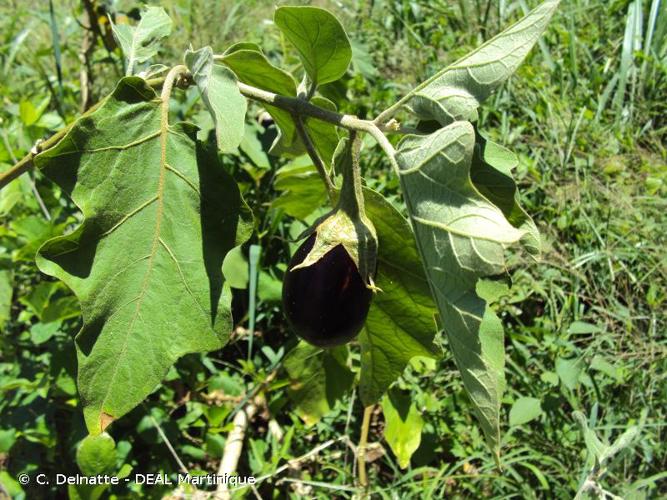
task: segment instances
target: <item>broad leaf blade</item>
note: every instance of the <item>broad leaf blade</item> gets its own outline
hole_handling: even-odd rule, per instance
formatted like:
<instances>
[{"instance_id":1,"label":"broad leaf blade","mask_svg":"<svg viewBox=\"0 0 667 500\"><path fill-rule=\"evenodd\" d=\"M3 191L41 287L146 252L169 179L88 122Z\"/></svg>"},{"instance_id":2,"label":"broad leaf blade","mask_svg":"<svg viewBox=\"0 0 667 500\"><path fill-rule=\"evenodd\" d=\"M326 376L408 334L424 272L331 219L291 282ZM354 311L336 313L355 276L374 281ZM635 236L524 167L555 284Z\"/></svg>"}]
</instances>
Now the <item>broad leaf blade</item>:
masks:
<instances>
[{"instance_id":1,"label":"broad leaf blade","mask_svg":"<svg viewBox=\"0 0 667 500\"><path fill-rule=\"evenodd\" d=\"M360 398L365 406L376 403L392 383L400 377L411 358L415 356L437 357L438 353L432 341L436 332L435 309L410 226L401 214L379 194L369 189L364 189L364 194L366 213L375 226L378 239L378 269L375 284L382 290L374 296L364 329L359 338L361 350Z\"/></svg>"},{"instance_id":2,"label":"broad leaf blade","mask_svg":"<svg viewBox=\"0 0 667 500\"><path fill-rule=\"evenodd\" d=\"M348 348L344 346L324 350L302 341L286 356L284 363L290 380L288 395L295 405L297 414L309 425L316 423L334 407L336 400L343 396L350 388L354 380L354 375L347 366Z\"/></svg>"},{"instance_id":3,"label":"broad leaf blade","mask_svg":"<svg viewBox=\"0 0 667 500\"><path fill-rule=\"evenodd\" d=\"M145 62L157 53L162 38L167 37L171 32L173 22L162 7L149 6L142 14L140 21L135 27L125 24L111 24L114 34L119 43L124 54L128 61L126 75L133 75L136 64Z\"/></svg>"},{"instance_id":4,"label":"broad leaf blade","mask_svg":"<svg viewBox=\"0 0 667 500\"><path fill-rule=\"evenodd\" d=\"M477 121L477 109L484 100L513 74L535 44L546 27L559 4L560 0L547 0L540 5L515 24L488 41L471 53L438 73L428 80L427 84L416 91L410 103L414 112L423 120L436 120L444 125L460 120Z\"/></svg>"},{"instance_id":5,"label":"broad leaf blade","mask_svg":"<svg viewBox=\"0 0 667 500\"><path fill-rule=\"evenodd\" d=\"M90 116L80 119L57 146L38 155L34 163L63 189L83 212L84 222L71 233L48 241L41 247L36 261L41 270L64 281L76 294L82 306L83 327L76 338L78 357L78 384L89 433L98 434L111 422L131 410L155 389L176 359L187 353L215 350L224 345L231 330L230 292L220 271L226 252L248 237L249 226L240 217L246 210L236 185L222 167L215 152L207 150L196 140L196 129L188 124L170 125L167 132L160 129L160 99L140 78L131 77L123 79L101 107ZM166 148L161 156L162 139Z\"/></svg>"},{"instance_id":6,"label":"broad leaf blade","mask_svg":"<svg viewBox=\"0 0 667 500\"><path fill-rule=\"evenodd\" d=\"M403 190L418 246L450 346L464 381L464 385L474 404L489 444L497 453L500 440L499 417L501 397L504 389L504 352L502 324L487 305L488 298L477 289L480 277L502 274L505 270L504 250L507 245L517 242L525 233L516 229L506 220L502 211L481 195L470 180L470 170L475 142L475 133L471 123L456 122L427 136L408 136L400 143L396 158L400 168Z\"/></svg>"},{"instance_id":7,"label":"broad leaf blade","mask_svg":"<svg viewBox=\"0 0 667 500\"><path fill-rule=\"evenodd\" d=\"M217 145L219 150L224 153L234 152L244 138L245 118L247 107L247 101L239 91L235 75L228 69L222 66L214 64L212 48L205 47L194 52L190 51L186 52L185 61L199 89L203 101L211 114L215 124Z\"/></svg>"},{"instance_id":8,"label":"broad leaf blade","mask_svg":"<svg viewBox=\"0 0 667 500\"><path fill-rule=\"evenodd\" d=\"M352 58L352 50L350 42L342 26L335 16L326 10L320 8L307 6L299 7L284 6L277 8L274 17L274 22L297 50L305 70L312 83L316 86L335 81L342 77L346 72Z\"/></svg>"}]
</instances>

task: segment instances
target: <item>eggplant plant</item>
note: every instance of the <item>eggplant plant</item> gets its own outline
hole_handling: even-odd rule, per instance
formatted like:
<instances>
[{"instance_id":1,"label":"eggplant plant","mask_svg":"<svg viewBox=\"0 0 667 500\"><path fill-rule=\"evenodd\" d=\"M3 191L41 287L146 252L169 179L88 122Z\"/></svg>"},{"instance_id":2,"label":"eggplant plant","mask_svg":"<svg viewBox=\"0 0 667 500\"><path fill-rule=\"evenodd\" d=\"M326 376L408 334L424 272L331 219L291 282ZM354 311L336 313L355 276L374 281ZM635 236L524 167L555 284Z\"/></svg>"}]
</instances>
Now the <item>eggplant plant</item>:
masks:
<instances>
[{"instance_id":1,"label":"eggplant plant","mask_svg":"<svg viewBox=\"0 0 667 500\"><path fill-rule=\"evenodd\" d=\"M254 217L222 160L243 142L249 100L263 106L279 130L269 153L288 159L307 154L318 174L327 212L299 237L300 246L287 266L283 286L283 312L300 341L283 362L291 382L290 395L305 421L312 423L331 409L331 397L356 388L365 408L359 457L359 483L367 486L364 455L371 412L380 401L387 418L408 419L386 395L413 357L440 357L436 334L443 331L490 448L500 464L502 395L505 388L503 327L492 306L506 291L506 249L521 244L532 255L539 253L540 237L529 215L522 209L512 171L518 160L508 149L489 140L477 125L480 105L509 79L541 36L560 1L548 0L469 54L439 71L370 120L343 114L319 90L348 73L353 49L343 27L333 14L321 8L281 6L275 10L274 25L299 56L297 75L274 65L256 43L240 42L217 54L210 46L186 51L182 62L161 73L150 65L173 23L162 8L148 6L137 26L112 26L126 59L126 74L111 93L62 131L36 145L32 152L0 177L0 188L34 167L58 185L81 211L81 223L76 228L41 245L35 260L40 271L63 281L80 301L83 326L75 339L78 365L77 383L90 440L95 440L155 390L177 359L188 353L222 350L232 333L231 288L223 267L226 257L251 237ZM359 164L360 149L374 141L399 181L407 220L389 201L364 185ZM171 121L169 109L175 91L195 86L215 125L214 141L201 139L197 123ZM413 440L388 439L403 468L419 443L419 426L392 426ZM351 369L351 351L359 351L359 365Z\"/></svg>"}]
</instances>

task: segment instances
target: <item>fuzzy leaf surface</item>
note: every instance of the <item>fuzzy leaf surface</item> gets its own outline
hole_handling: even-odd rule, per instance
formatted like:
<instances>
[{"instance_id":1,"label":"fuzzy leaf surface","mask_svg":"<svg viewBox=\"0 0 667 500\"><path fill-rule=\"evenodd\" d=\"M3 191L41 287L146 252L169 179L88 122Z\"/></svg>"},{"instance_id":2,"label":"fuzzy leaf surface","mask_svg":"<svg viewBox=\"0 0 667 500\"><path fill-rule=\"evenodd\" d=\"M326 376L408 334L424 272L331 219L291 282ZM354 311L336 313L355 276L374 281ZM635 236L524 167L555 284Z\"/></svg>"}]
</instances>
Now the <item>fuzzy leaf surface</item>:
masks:
<instances>
[{"instance_id":1,"label":"fuzzy leaf surface","mask_svg":"<svg viewBox=\"0 0 667 500\"><path fill-rule=\"evenodd\" d=\"M477 108L491 93L502 85L516 70L538 40L558 6L560 0L547 0L541 4L519 21L491 39L469 54L441 71L428 80L426 85L415 92L410 104L413 111L423 120L436 120L445 125L461 120L477 121Z\"/></svg>"},{"instance_id":2,"label":"fuzzy leaf surface","mask_svg":"<svg viewBox=\"0 0 667 500\"><path fill-rule=\"evenodd\" d=\"M539 254L541 246L539 232L533 220L520 205L518 189L511 172L518 166L518 159L516 155L506 148L489 140L477 132L475 150L471 167L471 180L480 193L500 209L511 224L525 232L521 242L528 252L534 255Z\"/></svg>"},{"instance_id":3,"label":"fuzzy leaf surface","mask_svg":"<svg viewBox=\"0 0 667 500\"><path fill-rule=\"evenodd\" d=\"M155 389L175 361L184 354L219 349L226 343L232 327L230 307L231 296L220 269L226 253L249 236L247 209L232 178L224 170L215 152L196 141L196 128L186 123L172 124L162 130L160 120L161 100L141 78L124 78L99 109L79 120L58 145L36 156L35 165L65 191L80 209L85 220L70 233L47 241L40 249L36 261L42 271L63 280L73 291L81 303L83 326L75 339L78 359L78 386L89 433L98 435L109 423L130 411Z\"/></svg>"},{"instance_id":4,"label":"fuzzy leaf surface","mask_svg":"<svg viewBox=\"0 0 667 500\"><path fill-rule=\"evenodd\" d=\"M127 76L135 74L136 64L145 62L156 54L159 50L161 39L169 35L172 28L172 21L162 7L149 6L142 13L139 23L135 27L128 24L112 24L112 30L121 47L123 53L127 59Z\"/></svg>"},{"instance_id":5,"label":"fuzzy leaf surface","mask_svg":"<svg viewBox=\"0 0 667 500\"><path fill-rule=\"evenodd\" d=\"M520 241L525 232L513 227L506 219L502 211L479 193L469 177L475 144L475 130L469 122L456 122L427 136L408 136L400 143L396 158L400 168L403 190L418 246L449 344L490 446L498 454L500 439L500 406L505 384L503 331L501 322L486 303L494 298L477 289L480 278L505 273L504 247Z\"/></svg>"},{"instance_id":6,"label":"fuzzy leaf surface","mask_svg":"<svg viewBox=\"0 0 667 500\"><path fill-rule=\"evenodd\" d=\"M245 118L247 107L247 101L240 93L234 73L224 66L214 64L212 48L205 47L196 51L186 51L185 61L199 89L203 101L214 120L218 149L224 153L234 152L244 138Z\"/></svg>"}]
</instances>

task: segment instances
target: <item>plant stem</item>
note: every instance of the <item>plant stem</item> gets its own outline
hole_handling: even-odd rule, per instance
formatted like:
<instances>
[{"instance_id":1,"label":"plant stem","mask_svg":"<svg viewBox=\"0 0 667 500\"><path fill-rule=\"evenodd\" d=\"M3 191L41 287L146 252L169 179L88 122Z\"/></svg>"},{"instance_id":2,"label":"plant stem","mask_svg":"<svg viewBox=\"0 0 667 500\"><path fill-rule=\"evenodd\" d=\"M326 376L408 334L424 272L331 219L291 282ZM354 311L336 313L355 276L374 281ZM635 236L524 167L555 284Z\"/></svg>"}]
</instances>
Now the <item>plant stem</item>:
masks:
<instances>
[{"instance_id":1,"label":"plant stem","mask_svg":"<svg viewBox=\"0 0 667 500\"><path fill-rule=\"evenodd\" d=\"M360 440L357 449L358 471L359 483L362 488L367 489L368 487L368 480L366 472L366 457L367 441L370 424L370 421L374 406L373 405L365 407L362 424Z\"/></svg>"},{"instance_id":2,"label":"plant stem","mask_svg":"<svg viewBox=\"0 0 667 500\"><path fill-rule=\"evenodd\" d=\"M403 133L411 131L403 130L399 127L379 120L380 116L373 121L361 119L355 116L342 114L322 108L302 99L273 93L239 82L238 86L241 93L248 98L286 110L300 117L306 116L337 125L345 129L369 133L388 156L391 165L395 172L399 172L394 156L395 150L384 133ZM27 155L8 170L0 175L0 190L10 182L29 170L32 166L32 161L36 154L54 146L67 134L76 121L38 145ZM147 80L147 84L154 87L167 86L169 76ZM103 99L80 116L87 116L99 108L107 99ZM177 66L171 70L178 68L178 75L182 75L186 70L184 66ZM172 81L169 85L171 91L176 81Z\"/></svg>"},{"instance_id":3,"label":"plant stem","mask_svg":"<svg viewBox=\"0 0 667 500\"><path fill-rule=\"evenodd\" d=\"M335 187L320 157L317 152L315 147L304 125L303 120L296 112L293 116L297 132L301 140L304 144L307 152L311 159L325 185L325 186L332 207L335 203Z\"/></svg>"}]
</instances>

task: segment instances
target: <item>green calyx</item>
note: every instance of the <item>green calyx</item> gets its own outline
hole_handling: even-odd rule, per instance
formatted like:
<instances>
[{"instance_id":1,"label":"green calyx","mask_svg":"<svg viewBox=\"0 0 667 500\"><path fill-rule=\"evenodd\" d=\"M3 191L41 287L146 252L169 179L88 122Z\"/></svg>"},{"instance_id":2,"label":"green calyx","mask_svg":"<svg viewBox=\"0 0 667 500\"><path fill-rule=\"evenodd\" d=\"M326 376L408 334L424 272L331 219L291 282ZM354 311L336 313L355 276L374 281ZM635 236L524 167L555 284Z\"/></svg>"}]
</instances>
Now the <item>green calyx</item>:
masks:
<instances>
[{"instance_id":1,"label":"green calyx","mask_svg":"<svg viewBox=\"0 0 667 500\"><path fill-rule=\"evenodd\" d=\"M358 161L359 151L361 143L353 132L349 138L343 138L337 146L333 160L335 170L343 173L343 182L335 209L317 220L301 237L305 237L315 232L316 240L311 250L302 262L291 270L308 267L316 263L326 254L338 245L342 245L357 267L362 278L370 289L377 291L373 281L377 263L377 237L375 227L365 213L360 171Z\"/></svg>"}]
</instances>

